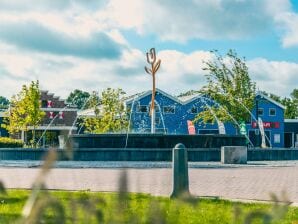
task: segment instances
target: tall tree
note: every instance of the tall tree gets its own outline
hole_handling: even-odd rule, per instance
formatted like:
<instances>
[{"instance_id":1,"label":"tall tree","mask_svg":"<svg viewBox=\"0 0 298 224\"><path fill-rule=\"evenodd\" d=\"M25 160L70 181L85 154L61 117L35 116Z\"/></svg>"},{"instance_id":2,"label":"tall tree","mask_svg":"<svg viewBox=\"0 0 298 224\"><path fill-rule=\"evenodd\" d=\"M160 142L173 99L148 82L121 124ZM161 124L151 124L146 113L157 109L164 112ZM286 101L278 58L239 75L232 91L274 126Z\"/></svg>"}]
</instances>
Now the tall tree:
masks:
<instances>
[{"instance_id":1,"label":"tall tree","mask_svg":"<svg viewBox=\"0 0 298 224\"><path fill-rule=\"evenodd\" d=\"M33 80L29 86L23 85L22 90L16 95L12 97L11 101L11 105L8 118L5 127L8 131L12 134L22 131L26 132L30 128L32 131L32 138L31 143L35 148L35 131L37 127L40 123L45 114L41 109L41 105L40 100L41 94L39 88L39 83L37 80L35 83Z\"/></svg>"},{"instance_id":2,"label":"tall tree","mask_svg":"<svg viewBox=\"0 0 298 224\"><path fill-rule=\"evenodd\" d=\"M122 89L116 89L108 88L102 92L101 97L101 106L95 106L94 109L95 117L88 117L83 120L83 124L86 132L93 133L101 133L120 132L126 130L128 125L128 118L126 110L124 106L123 97L125 93Z\"/></svg>"},{"instance_id":3,"label":"tall tree","mask_svg":"<svg viewBox=\"0 0 298 224\"><path fill-rule=\"evenodd\" d=\"M79 109L84 109L86 104L87 104L89 99L90 95L89 93L78 89L76 89L72 92L71 92L67 99L67 102L73 104L75 104L78 108Z\"/></svg>"},{"instance_id":4,"label":"tall tree","mask_svg":"<svg viewBox=\"0 0 298 224\"><path fill-rule=\"evenodd\" d=\"M236 120L238 123L249 120L250 116L248 110L251 111L254 106L256 88L256 84L251 79L248 72L248 68L245 61L245 58L240 58L235 51L231 50L224 57L216 51L212 51L214 57L211 61L204 62L205 66L204 70L208 72L206 76L207 81L207 85L202 88L200 92L209 98L213 99L216 103L209 108L207 108L198 114L195 120L197 122L215 122L215 115L221 122L230 122L234 123L236 128L239 130L239 126L235 124Z\"/></svg>"}]
</instances>

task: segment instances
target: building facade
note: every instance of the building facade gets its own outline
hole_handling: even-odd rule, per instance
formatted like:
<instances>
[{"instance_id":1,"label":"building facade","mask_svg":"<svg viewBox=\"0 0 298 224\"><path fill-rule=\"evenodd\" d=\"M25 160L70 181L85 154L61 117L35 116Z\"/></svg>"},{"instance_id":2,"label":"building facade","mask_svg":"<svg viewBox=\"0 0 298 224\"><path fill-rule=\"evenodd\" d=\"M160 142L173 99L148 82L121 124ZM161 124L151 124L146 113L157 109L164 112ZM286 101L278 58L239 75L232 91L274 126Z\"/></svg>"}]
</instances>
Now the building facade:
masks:
<instances>
[{"instance_id":1,"label":"building facade","mask_svg":"<svg viewBox=\"0 0 298 224\"><path fill-rule=\"evenodd\" d=\"M298 119L285 119L284 128L285 126L284 133L284 146L288 148L298 148Z\"/></svg>"},{"instance_id":2,"label":"building facade","mask_svg":"<svg viewBox=\"0 0 298 224\"><path fill-rule=\"evenodd\" d=\"M57 146L59 141L58 140L58 135L67 135L72 133L76 133L77 129L75 122L77 118L77 109L74 105L70 105L66 103L66 101L55 95L46 91L41 91L41 109L46 113L40 124L36 129L36 135L40 138L39 144L43 146ZM30 131L29 132L27 138L31 139L30 138ZM33 130L30 126L29 130Z\"/></svg>"},{"instance_id":3,"label":"building facade","mask_svg":"<svg viewBox=\"0 0 298 224\"><path fill-rule=\"evenodd\" d=\"M175 97L162 91L162 90L157 89L155 98L156 118L156 132L174 134L188 134L188 128L187 121L192 121L199 112L208 108L216 103L210 99L201 95L196 95L184 97ZM246 128L247 136L256 148L261 145L262 139L258 120L261 119L263 123L266 145L273 147L284 147L284 107L280 104L274 101L263 94L259 93L256 98L256 106L251 112L251 121L246 124ZM130 122L132 132L145 133L151 131L151 118L149 114L151 99L151 91L147 91L129 98L126 100L126 104L130 111ZM196 134L216 134L220 133L220 121L213 124L198 123L194 123ZM236 134L237 129L234 127L240 124L224 123L225 133L229 135Z\"/></svg>"},{"instance_id":4,"label":"building facade","mask_svg":"<svg viewBox=\"0 0 298 224\"><path fill-rule=\"evenodd\" d=\"M9 135L6 129L1 127L1 124L5 123L4 122L4 120L7 116L7 111L0 111L0 137L8 137Z\"/></svg>"}]
</instances>

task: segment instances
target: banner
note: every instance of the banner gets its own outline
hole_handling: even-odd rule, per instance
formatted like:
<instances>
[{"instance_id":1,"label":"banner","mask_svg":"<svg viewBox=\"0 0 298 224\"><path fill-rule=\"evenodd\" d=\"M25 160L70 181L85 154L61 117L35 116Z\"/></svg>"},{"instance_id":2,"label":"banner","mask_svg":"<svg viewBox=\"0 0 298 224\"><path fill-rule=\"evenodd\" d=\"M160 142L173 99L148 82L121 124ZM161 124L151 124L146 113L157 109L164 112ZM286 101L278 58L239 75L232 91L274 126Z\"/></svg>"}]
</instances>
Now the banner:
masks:
<instances>
[{"instance_id":1,"label":"banner","mask_svg":"<svg viewBox=\"0 0 298 224\"><path fill-rule=\"evenodd\" d=\"M218 126L219 134L221 134L225 135L226 134L225 127L223 123L224 122L218 121Z\"/></svg>"},{"instance_id":2,"label":"banner","mask_svg":"<svg viewBox=\"0 0 298 224\"><path fill-rule=\"evenodd\" d=\"M195 135L196 134L195 127L192 121L188 120L187 119L188 131L190 135Z\"/></svg>"}]
</instances>

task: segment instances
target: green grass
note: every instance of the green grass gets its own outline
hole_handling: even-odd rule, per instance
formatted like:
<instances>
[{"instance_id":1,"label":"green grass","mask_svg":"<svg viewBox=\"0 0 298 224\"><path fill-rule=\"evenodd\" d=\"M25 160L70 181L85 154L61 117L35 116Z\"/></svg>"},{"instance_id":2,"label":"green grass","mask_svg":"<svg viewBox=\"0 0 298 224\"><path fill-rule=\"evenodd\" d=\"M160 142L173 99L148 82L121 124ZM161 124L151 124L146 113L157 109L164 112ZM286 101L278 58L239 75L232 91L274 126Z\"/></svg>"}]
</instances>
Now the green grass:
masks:
<instances>
[{"instance_id":1,"label":"green grass","mask_svg":"<svg viewBox=\"0 0 298 224\"><path fill-rule=\"evenodd\" d=\"M275 219L272 223L286 223L291 224L298 223L298 208L290 207L284 214L280 208L273 210L273 206L269 204L253 203L239 203L222 200L208 199L202 199L186 201L174 200L164 197L155 197L145 194L126 194L87 192L53 191L44 192L39 196L37 205L35 209L39 222L35 223L64 223L60 220L65 220L65 223L166 223L181 223L185 224L190 223L218 223L222 224L227 223L244 223L244 218L253 212L267 213ZM0 195L0 224L20 222L21 212L31 192L26 190L8 190L6 195ZM278 216L285 214L283 219L279 221ZM263 223L259 220L252 223ZM59 221L54 219L59 215ZM29 221L30 224L35 222ZM235 216L239 217L235 220Z\"/></svg>"}]
</instances>

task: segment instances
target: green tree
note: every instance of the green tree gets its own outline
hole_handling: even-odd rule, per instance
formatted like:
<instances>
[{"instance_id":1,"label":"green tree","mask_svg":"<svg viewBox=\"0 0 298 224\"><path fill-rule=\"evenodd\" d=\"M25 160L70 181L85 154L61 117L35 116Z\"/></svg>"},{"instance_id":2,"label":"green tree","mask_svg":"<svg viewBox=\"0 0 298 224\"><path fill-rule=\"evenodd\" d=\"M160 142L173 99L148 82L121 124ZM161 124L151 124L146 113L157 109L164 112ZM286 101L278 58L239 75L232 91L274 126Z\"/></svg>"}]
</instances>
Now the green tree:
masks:
<instances>
[{"instance_id":1,"label":"green tree","mask_svg":"<svg viewBox=\"0 0 298 224\"><path fill-rule=\"evenodd\" d=\"M45 114L41 109L41 104L40 100L41 94L39 88L39 83L37 80L35 83L33 80L29 86L23 85L22 90L16 95L12 97L11 101L11 105L8 118L4 126L10 134L18 133L16 132L22 131L27 132L30 128L32 131L32 138L31 142L33 147L35 147L35 132L37 127L40 123Z\"/></svg>"},{"instance_id":2,"label":"green tree","mask_svg":"<svg viewBox=\"0 0 298 224\"><path fill-rule=\"evenodd\" d=\"M67 99L67 102L71 104L75 104L78 108L79 109L84 109L86 104L87 104L89 99L90 95L89 93L78 89L76 89L72 92L71 92Z\"/></svg>"},{"instance_id":3,"label":"green tree","mask_svg":"<svg viewBox=\"0 0 298 224\"><path fill-rule=\"evenodd\" d=\"M9 106L9 101L6 97L0 96L0 109L7 109Z\"/></svg>"},{"instance_id":4,"label":"green tree","mask_svg":"<svg viewBox=\"0 0 298 224\"><path fill-rule=\"evenodd\" d=\"M176 97L181 97L194 95L200 93L200 91L196 90L190 90L183 93L181 93Z\"/></svg>"},{"instance_id":5,"label":"green tree","mask_svg":"<svg viewBox=\"0 0 298 224\"><path fill-rule=\"evenodd\" d=\"M85 132L94 133L101 133L120 132L126 130L128 125L128 118L126 110L124 106L123 97L125 93L122 89L116 89L108 88L102 92L101 97L101 103L98 107L95 103L93 107L95 115L94 117L88 117L83 119L83 124L85 128Z\"/></svg>"},{"instance_id":6,"label":"green tree","mask_svg":"<svg viewBox=\"0 0 298 224\"><path fill-rule=\"evenodd\" d=\"M202 88L199 92L214 100L217 103L199 113L195 119L196 122L202 122L206 123L215 121L215 116L222 122L233 122L238 131L239 127L235 124L235 120L239 123L250 119L250 115L247 109L251 111L254 106L256 88L256 84L251 79L248 72L248 68L245 62L245 58L239 58L235 51L231 50L223 57L216 51L212 51L214 58L210 61L204 62L205 66L204 70L208 72L206 76L207 81L207 85Z\"/></svg>"}]
</instances>

